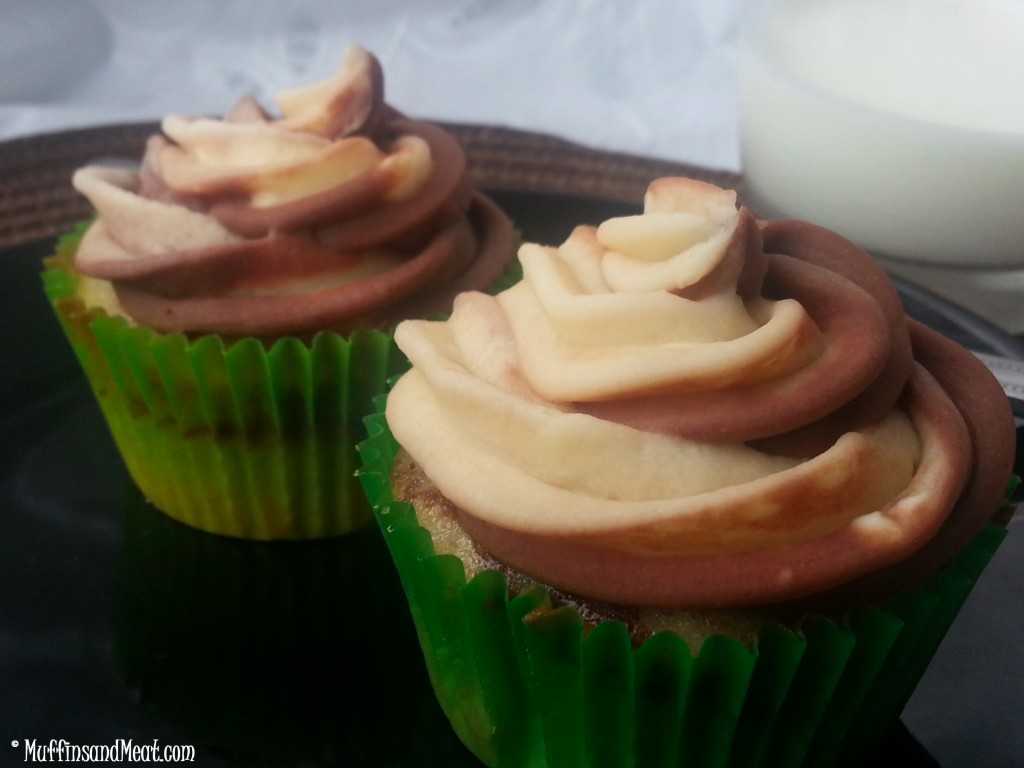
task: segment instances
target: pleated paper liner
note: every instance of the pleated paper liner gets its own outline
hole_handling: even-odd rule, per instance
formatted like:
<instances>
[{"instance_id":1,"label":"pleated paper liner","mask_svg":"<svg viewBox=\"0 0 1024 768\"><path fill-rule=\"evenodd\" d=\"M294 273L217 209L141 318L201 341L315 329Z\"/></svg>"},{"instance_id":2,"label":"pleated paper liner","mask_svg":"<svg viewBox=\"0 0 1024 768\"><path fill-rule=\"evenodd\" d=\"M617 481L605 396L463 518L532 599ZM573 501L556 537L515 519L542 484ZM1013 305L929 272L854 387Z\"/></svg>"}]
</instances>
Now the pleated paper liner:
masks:
<instances>
[{"instance_id":1,"label":"pleated paper liner","mask_svg":"<svg viewBox=\"0 0 1024 768\"><path fill-rule=\"evenodd\" d=\"M417 733L445 725L439 713L433 726L428 718L436 709L399 581L384 541L375 527L318 541L257 542L212 535L178 523L153 508L134 491L126 509L115 586L113 637L116 662L143 706L204 753L219 753L243 765L391 765L415 748Z\"/></svg>"},{"instance_id":2,"label":"pleated paper liner","mask_svg":"<svg viewBox=\"0 0 1024 768\"><path fill-rule=\"evenodd\" d=\"M148 499L169 515L199 529L232 536L264 540L321 538L371 526L372 514L354 475L359 462L354 445L366 435L361 418L372 410L372 399L405 363L390 334L370 329L346 335L319 332L309 344L289 336L267 347L253 338L227 344L216 334L191 340L180 334L162 334L85 306L76 294L77 276L69 269L81 230L61 242L43 274L44 286L93 389L129 473Z\"/></svg>"},{"instance_id":3,"label":"pleated paper liner","mask_svg":"<svg viewBox=\"0 0 1024 768\"><path fill-rule=\"evenodd\" d=\"M576 609L554 604L547 588L535 584L511 596L505 576L497 571L483 571L467 582L462 562L452 555L436 555L430 533L419 525L412 506L391 496L390 471L398 447L381 414L369 417L370 438L359 447L365 468L359 473L401 577L436 695L458 736L487 766L545 768L684 766L691 768L730 766L736 768L859 765L895 722L971 588L1006 533L996 526L983 531L971 546L919 590L901 594L882 605L856 608L839 617L807 616L791 626L768 624L760 630L753 649L727 636L710 636L695 654L676 633L659 632L635 649L625 625L607 620L587 632Z\"/></svg>"}]
</instances>

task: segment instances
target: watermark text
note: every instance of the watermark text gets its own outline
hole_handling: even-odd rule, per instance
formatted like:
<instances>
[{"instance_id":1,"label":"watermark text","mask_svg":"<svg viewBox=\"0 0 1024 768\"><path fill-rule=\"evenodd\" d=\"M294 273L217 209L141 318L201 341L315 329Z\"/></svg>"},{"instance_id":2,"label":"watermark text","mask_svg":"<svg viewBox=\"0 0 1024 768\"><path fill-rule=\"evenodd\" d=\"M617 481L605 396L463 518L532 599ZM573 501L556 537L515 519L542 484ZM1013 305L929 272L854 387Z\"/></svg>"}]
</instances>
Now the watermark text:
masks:
<instances>
[{"instance_id":1,"label":"watermark text","mask_svg":"<svg viewBox=\"0 0 1024 768\"><path fill-rule=\"evenodd\" d=\"M186 763L195 761L195 747L188 745L161 745L156 738L150 743L138 743L130 739L119 739L108 745L84 745L74 744L64 739L52 739L45 741L34 739L16 740L11 740L11 747L22 751L25 762L145 763L149 762Z\"/></svg>"}]
</instances>

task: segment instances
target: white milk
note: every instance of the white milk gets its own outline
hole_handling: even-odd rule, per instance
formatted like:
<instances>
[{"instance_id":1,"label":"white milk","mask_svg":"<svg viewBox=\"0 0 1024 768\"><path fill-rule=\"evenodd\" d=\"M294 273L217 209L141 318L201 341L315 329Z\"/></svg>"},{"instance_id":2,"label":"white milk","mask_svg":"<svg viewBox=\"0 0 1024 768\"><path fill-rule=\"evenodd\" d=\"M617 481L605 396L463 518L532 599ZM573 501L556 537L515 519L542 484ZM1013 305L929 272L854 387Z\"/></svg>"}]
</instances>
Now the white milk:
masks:
<instances>
[{"instance_id":1,"label":"white milk","mask_svg":"<svg viewBox=\"0 0 1024 768\"><path fill-rule=\"evenodd\" d=\"M766 214L800 217L832 228L870 250L902 259L951 265L1006 268L1024 266L1024 3L1019 0L785 0L749 31L739 57L739 83L741 152L749 202Z\"/></svg>"}]
</instances>

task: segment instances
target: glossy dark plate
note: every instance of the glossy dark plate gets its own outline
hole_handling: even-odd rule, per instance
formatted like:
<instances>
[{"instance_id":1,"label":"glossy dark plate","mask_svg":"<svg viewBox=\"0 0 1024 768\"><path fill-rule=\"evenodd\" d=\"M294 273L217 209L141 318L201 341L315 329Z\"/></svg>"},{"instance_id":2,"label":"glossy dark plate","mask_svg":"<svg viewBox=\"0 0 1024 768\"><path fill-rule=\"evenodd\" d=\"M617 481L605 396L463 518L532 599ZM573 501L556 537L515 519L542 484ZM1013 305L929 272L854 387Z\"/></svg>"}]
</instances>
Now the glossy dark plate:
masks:
<instances>
[{"instance_id":1,"label":"glossy dark plate","mask_svg":"<svg viewBox=\"0 0 1024 768\"><path fill-rule=\"evenodd\" d=\"M130 483L75 360L40 289L39 262L53 247L49 239L0 252L0 447L0 765L24 764L26 741L64 740L75 745L147 744L196 746L195 765L477 766L453 735L432 697L398 584L377 532L306 544L256 544L208 536L174 523L148 506ZM1024 764L1024 568L1024 537L1018 515L1003 546L959 617L904 715L903 722L881 746L874 765L998 768ZM495 193L530 241L560 242L575 223L593 223L633 209L604 200L520 192ZM1024 359L1021 343L972 315L917 288L899 284L909 312L962 343L987 351Z\"/></svg>"}]
</instances>

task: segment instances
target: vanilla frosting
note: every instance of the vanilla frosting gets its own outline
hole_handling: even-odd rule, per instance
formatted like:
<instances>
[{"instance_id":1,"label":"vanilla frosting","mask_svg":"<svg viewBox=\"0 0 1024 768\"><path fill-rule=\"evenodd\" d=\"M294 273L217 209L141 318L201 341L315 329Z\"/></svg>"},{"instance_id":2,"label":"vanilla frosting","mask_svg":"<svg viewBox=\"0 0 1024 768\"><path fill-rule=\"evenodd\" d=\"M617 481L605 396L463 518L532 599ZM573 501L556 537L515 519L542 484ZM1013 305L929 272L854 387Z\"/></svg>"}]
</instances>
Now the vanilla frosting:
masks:
<instances>
[{"instance_id":1,"label":"vanilla frosting","mask_svg":"<svg viewBox=\"0 0 1024 768\"><path fill-rule=\"evenodd\" d=\"M899 563L926 546L963 498L995 507L1012 461L1012 420L1000 391L991 430L997 468L987 474L970 462L979 427L968 424L941 380L915 358L915 345L946 347L907 322L891 282L866 254L830 232L797 222L758 222L729 191L687 179L659 179L648 188L643 215L611 219L596 227L577 227L559 248L527 244L520 249L524 280L496 297L473 292L459 296L449 321L401 323L395 338L414 365L389 395L386 418L396 439L457 509L462 525L493 558L559 589L594 599L634 605L702 607L780 602L831 589Z\"/></svg>"},{"instance_id":2,"label":"vanilla frosting","mask_svg":"<svg viewBox=\"0 0 1024 768\"><path fill-rule=\"evenodd\" d=\"M99 216L84 236L74 264L81 274L113 283L121 311L135 321L163 331L268 336L391 324L402 318L449 310L453 296L462 290L486 288L499 277L514 251L514 234L507 218L469 183L464 155L454 138L438 126L406 118L384 102L382 70L373 55L355 45L348 49L338 72L322 82L278 94L279 116L272 116L246 98L221 120L171 115L162 121L162 134L150 137L140 169L89 166L76 172L73 185L92 202Z\"/></svg>"}]
</instances>

